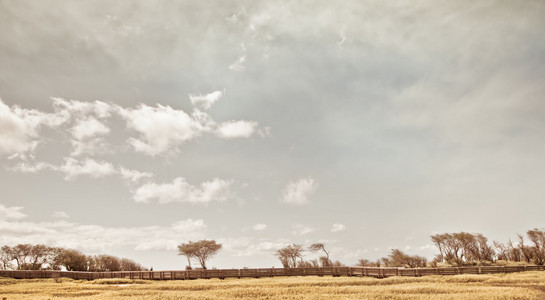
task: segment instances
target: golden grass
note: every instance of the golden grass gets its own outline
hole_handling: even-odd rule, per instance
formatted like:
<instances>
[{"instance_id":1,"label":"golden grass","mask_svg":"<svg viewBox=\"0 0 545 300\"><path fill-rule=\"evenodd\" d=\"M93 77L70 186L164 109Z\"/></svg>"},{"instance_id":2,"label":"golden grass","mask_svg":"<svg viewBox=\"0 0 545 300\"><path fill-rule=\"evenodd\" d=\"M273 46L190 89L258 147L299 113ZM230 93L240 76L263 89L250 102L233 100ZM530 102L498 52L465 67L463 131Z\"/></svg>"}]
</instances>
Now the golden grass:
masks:
<instances>
[{"instance_id":1,"label":"golden grass","mask_svg":"<svg viewBox=\"0 0 545 300\"><path fill-rule=\"evenodd\" d=\"M18 299L173 299L545 299L545 271L506 274L472 275L409 277L392 277L384 279L353 277L285 277L250 279L205 279L181 281L154 281L119 279L105 279L90 281L74 280L63 278L59 283L52 279L19 280L0 278L0 299L5 297L9 300Z\"/></svg>"}]
</instances>

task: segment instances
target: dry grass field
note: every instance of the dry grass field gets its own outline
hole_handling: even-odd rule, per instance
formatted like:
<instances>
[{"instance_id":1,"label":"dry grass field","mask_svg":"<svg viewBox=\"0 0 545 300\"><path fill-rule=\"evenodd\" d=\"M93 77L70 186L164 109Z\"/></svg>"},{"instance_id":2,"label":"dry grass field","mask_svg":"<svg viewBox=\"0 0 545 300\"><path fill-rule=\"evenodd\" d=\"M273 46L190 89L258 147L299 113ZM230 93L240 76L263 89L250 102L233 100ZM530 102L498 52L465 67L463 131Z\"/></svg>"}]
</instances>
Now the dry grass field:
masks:
<instances>
[{"instance_id":1,"label":"dry grass field","mask_svg":"<svg viewBox=\"0 0 545 300\"><path fill-rule=\"evenodd\" d=\"M53 279L29 279L21 280L0 278L0 299L5 297L9 300L20 299L194 299L545 299L545 272L538 272L480 275L429 276L415 278L411 277L393 277L382 279L355 277L286 277L251 279L206 279L179 281L153 281L118 279L103 279L91 281L74 280L63 278L57 282Z\"/></svg>"}]
</instances>

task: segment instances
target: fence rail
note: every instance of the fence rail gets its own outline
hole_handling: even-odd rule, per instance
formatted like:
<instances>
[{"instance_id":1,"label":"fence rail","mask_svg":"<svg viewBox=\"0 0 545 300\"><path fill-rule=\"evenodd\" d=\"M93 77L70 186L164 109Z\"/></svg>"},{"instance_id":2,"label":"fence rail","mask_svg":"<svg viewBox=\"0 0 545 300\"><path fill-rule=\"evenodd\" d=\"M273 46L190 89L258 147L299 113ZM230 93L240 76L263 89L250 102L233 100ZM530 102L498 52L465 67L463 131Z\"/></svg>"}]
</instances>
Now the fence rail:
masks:
<instances>
[{"instance_id":1,"label":"fence rail","mask_svg":"<svg viewBox=\"0 0 545 300\"><path fill-rule=\"evenodd\" d=\"M80 280L87 280L117 278L153 280L180 280L220 278L218 279L253 277L253 278L283 276L366 276L380 278L392 276L407 276L416 277L430 275L484 274L521 272L526 271L545 271L545 266L479 266L475 267L456 267L434 268L390 268L368 267L327 267L305 268L269 268L247 269L224 269L173 271L135 271L101 272L58 271L46 270L0 270L0 277L6 277L20 279L52 278L65 277Z\"/></svg>"}]
</instances>

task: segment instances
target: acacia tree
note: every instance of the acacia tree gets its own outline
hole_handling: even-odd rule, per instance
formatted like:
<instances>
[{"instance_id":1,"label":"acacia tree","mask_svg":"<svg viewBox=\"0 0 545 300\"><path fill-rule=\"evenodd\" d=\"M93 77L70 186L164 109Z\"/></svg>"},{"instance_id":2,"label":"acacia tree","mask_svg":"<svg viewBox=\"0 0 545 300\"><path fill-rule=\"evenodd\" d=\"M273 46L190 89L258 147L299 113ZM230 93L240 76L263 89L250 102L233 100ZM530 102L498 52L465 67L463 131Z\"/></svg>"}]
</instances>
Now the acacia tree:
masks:
<instances>
[{"instance_id":1,"label":"acacia tree","mask_svg":"<svg viewBox=\"0 0 545 300\"><path fill-rule=\"evenodd\" d=\"M191 268L191 259L196 259L199 263L203 269L207 269L206 265L206 261L210 258L217 254L222 247L222 244L218 244L213 240L202 240L194 242L190 241L187 243L183 243L178 246L178 255L182 255L186 256L189 264L189 268Z\"/></svg>"},{"instance_id":2,"label":"acacia tree","mask_svg":"<svg viewBox=\"0 0 545 300\"><path fill-rule=\"evenodd\" d=\"M325 254L325 256L320 257L320 261L322 262L322 266L325 267L331 266L331 261L329 255L330 252L326 250L325 245L322 243L313 243L309 248L309 250L314 252L319 251L323 251Z\"/></svg>"},{"instance_id":3,"label":"acacia tree","mask_svg":"<svg viewBox=\"0 0 545 300\"><path fill-rule=\"evenodd\" d=\"M285 268L293 268L297 267L297 259L300 259L302 262L302 255L304 251L303 246L298 244L292 244L280 249L276 251L276 256L278 257Z\"/></svg>"}]
</instances>

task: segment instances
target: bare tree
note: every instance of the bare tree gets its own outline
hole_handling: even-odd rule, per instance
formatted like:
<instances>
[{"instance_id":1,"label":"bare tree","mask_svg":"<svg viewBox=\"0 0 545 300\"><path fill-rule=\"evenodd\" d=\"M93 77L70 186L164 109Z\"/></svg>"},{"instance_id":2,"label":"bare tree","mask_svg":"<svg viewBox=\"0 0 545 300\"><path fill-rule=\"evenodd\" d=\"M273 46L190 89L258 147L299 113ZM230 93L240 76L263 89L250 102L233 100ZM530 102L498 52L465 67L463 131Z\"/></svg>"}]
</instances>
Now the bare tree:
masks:
<instances>
[{"instance_id":1,"label":"bare tree","mask_svg":"<svg viewBox=\"0 0 545 300\"><path fill-rule=\"evenodd\" d=\"M213 240L201 240L196 242L189 241L188 243L183 243L178 246L179 251L178 255L184 255L188 258L189 267L191 267L190 262L193 258L197 260L203 269L206 269L206 261L210 258L217 254L222 247L222 245L217 243Z\"/></svg>"},{"instance_id":2,"label":"bare tree","mask_svg":"<svg viewBox=\"0 0 545 300\"><path fill-rule=\"evenodd\" d=\"M358 266L367 267L374 266L377 264L374 262L369 261L371 260L365 259L359 259L358 264Z\"/></svg>"},{"instance_id":3,"label":"bare tree","mask_svg":"<svg viewBox=\"0 0 545 300\"><path fill-rule=\"evenodd\" d=\"M297 259L300 259L302 262L302 255L304 251L303 246L298 244L292 244L287 246L276 251L276 256L278 257L285 268L293 268L297 267L298 263L297 264Z\"/></svg>"},{"instance_id":4,"label":"bare tree","mask_svg":"<svg viewBox=\"0 0 545 300\"><path fill-rule=\"evenodd\" d=\"M12 254L11 247L7 246L3 246L0 250L0 269L3 270L11 269L13 268L12 261L13 259Z\"/></svg>"},{"instance_id":5,"label":"bare tree","mask_svg":"<svg viewBox=\"0 0 545 300\"><path fill-rule=\"evenodd\" d=\"M318 251L322 251L325 253L325 257L320 257L320 261L322 262L322 266L325 267L331 266L331 261L329 255L329 251L327 251L324 244L322 243L313 243L309 248L309 250L314 252Z\"/></svg>"},{"instance_id":6,"label":"bare tree","mask_svg":"<svg viewBox=\"0 0 545 300\"><path fill-rule=\"evenodd\" d=\"M545 230L540 230L535 228L526 232L528 236L533 245L531 250L534 262L538 265L542 265L545 264Z\"/></svg>"},{"instance_id":7,"label":"bare tree","mask_svg":"<svg viewBox=\"0 0 545 300\"><path fill-rule=\"evenodd\" d=\"M440 262L446 261L450 264L461 265L483 261L488 261L493 262L495 254L494 248L488 244L488 239L481 234L477 233L457 232L459 233L451 233L437 234L430 237L439 250L440 254L436 256L435 261Z\"/></svg>"},{"instance_id":8,"label":"bare tree","mask_svg":"<svg viewBox=\"0 0 545 300\"><path fill-rule=\"evenodd\" d=\"M28 269L34 270L38 270L42 269L44 265L49 264L54 260L55 249L45 245L41 244L36 244L38 245L33 245L30 249L29 258Z\"/></svg>"},{"instance_id":9,"label":"bare tree","mask_svg":"<svg viewBox=\"0 0 545 300\"><path fill-rule=\"evenodd\" d=\"M532 251L530 247L525 245L524 242L524 237L522 234L518 234L517 236L519 241L518 246L524 260L529 263L532 259Z\"/></svg>"}]
</instances>

